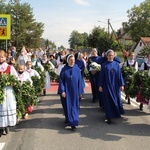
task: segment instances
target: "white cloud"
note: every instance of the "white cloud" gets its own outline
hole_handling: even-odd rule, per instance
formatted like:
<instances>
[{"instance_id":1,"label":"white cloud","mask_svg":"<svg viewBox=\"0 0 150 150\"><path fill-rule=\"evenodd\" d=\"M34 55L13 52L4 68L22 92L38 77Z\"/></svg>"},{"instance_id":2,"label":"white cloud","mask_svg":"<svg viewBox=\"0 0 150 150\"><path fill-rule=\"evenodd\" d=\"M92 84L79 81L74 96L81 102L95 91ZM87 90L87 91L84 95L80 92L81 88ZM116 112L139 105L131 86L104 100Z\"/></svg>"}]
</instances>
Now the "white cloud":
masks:
<instances>
[{"instance_id":1,"label":"white cloud","mask_svg":"<svg viewBox=\"0 0 150 150\"><path fill-rule=\"evenodd\" d=\"M76 3L80 5L83 5L88 6L89 4L90 3L86 0L75 0Z\"/></svg>"}]
</instances>

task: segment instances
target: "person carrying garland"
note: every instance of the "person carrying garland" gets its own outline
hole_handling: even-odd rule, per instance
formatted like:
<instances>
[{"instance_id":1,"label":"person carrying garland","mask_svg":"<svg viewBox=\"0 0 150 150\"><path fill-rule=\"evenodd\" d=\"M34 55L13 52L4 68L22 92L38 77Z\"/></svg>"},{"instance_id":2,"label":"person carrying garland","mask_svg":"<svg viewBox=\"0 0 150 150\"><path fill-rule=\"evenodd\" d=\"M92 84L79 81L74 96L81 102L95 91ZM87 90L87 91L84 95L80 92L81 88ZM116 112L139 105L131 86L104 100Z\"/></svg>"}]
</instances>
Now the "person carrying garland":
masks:
<instances>
[{"instance_id":1,"label":"person carrying garland","mask_svg":"<svg viewBox=\"0 0 150 150\"><path fill-rule=\"evenodd\" d=\"M3 102L4 103L0 104L0 137L2 134L4 135L8 134L9 130L9 127L17 125L16 124L17 119L16 116L16 100L12 86L8 86L4 87L4 97ZM0 74L8 74L13 75L17 78L18 77L17 72L13 66L12 65L8 65L6 62L6 53L2 50L0 50Z\"/></svg>"},{"instance_id":2,"label":"person carrying garland","mask_svg":"<svg viewBox=\"0 0 150 150\"><path fill-rule=\"evenodd\" d=\"M135 61L135 56L134 52L130 52L132 53L129 53L129 59L125 62L124 62L123 66L126 67L131 67L135 68L135 72L139 71L138 70L138 63L139 62ZM130 101L130 95L128 95L128 92L129 88L128 90L126 84L125 87L125 92L126 96L125 99L128 100L128 104L132 103ZM125 77L125 84L127 79L128 80L129 77Z\"/></svg>"},{"instance_id":3,"label":"person carrying garland","mask_svg":"<svg viewBox=\"0 0 150 150\"><path fill-rule=\"evenodd\" d=\"M140 70L142 71L146 70L150 70L150 54L148 54L147 57L147 61L143 62L141 65ZM140 110L143 110L143 104L148 104L148 101L145 100L140 93L140 92L139 90L136 101L141 104L139 106Z\"/></svg>"}]
</instances>

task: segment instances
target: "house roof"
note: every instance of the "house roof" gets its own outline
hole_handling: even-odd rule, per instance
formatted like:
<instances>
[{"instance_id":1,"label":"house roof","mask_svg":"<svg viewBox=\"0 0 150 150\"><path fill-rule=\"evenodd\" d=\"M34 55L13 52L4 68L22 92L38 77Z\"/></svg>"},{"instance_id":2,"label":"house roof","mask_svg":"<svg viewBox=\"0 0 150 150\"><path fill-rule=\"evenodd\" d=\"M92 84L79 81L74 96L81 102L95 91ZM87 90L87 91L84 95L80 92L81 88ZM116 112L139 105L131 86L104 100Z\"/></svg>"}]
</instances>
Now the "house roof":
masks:
<instances>
[{"instance_id":1,"label":"house roof","mask_svg":"<svg viewBox=\"0 0 150 150\"><path fill-rule=\"evenodd\" d=\"M129 34L125 32L123 28L121 28L120 31L120 35L118 39L133 40L132 39L129 35Z\"/></svg>"},{"instance_id":2,"label":"house roof","mask_svg":"<svg viewBox=\"0 0 150 150\"><path fill-rule=\"evenodd\" d=\"M135 45L132 46L131 50L134 50L137 46L140 41L142 41L144 45L149 45L150 43L150 37L140 37L138 41Z\"/></svg>"},{"instance_id":3,"label":"house roof","mask_svg":"<svg viewBox=\"0 0 150 150\"><path fill-rule=\"evenodd\" d=\"M150 37L140 37L141 41L146 45L150 44Z\"/></svg>"}]
</instances>

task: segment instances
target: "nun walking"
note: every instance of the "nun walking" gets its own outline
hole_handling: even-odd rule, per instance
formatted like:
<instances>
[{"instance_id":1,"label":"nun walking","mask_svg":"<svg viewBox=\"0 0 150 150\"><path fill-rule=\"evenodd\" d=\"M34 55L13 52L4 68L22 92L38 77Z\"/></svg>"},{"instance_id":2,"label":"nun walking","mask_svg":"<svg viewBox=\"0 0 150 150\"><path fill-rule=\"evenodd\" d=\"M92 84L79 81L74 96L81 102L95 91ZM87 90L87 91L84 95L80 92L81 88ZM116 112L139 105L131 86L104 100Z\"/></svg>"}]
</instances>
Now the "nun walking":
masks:
<instances>
[{"instance_id":1,"label":"nun walking","mask_svg":"<svg viewBox=\"0 0 150 150\"><path fill-rule=\"evenodd\" d=\"M121 114L124 114L124 110L122 104L121 95L121 91L124 90L124 81L123 79L121 70L118 62L114 61L115 54L113 50L108 50L106 53L107 61L105 61L102 65L101 71L99 77L99 91L102 92L103 98L103 102L104 108L106 115L106 121L109 125L111 123L111 119L121 117Z\"/></svg>"},{"instance_id":2,"label":"nun walking","mask_svg":"<svg viewBox=\"0 0 150 150\"><path fill-rule=\"evenodd\" d=\"M72 131L73 130L77 128L75 127L78 126L79 120L79 99L83 93L83 88L82 79L81 75L80 70L76 64L75 63L75 59L74 55L70 54L66 56L66 59L67 63L61 71L60 75L58 91L58 94L60 94L60 97L62 105L64 110L65 118L65 124L66 122L67 126L71 126Z\"/></svg>"}]
</instances>

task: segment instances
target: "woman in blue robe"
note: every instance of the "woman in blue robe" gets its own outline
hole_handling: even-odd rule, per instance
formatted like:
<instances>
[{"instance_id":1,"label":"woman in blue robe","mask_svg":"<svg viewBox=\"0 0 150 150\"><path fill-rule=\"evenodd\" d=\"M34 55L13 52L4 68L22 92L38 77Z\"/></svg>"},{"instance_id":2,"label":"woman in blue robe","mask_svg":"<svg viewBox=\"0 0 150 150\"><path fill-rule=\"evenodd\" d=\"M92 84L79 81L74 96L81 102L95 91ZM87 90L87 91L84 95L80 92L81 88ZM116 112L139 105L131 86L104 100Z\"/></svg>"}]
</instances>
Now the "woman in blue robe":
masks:
<instances>
[{"instance_id":1,"label":"woman in blue robe","mask_svg":"<svg viewBox=\"0 0 150 150\"><path fill-rule=\"evenodd\" d=\"M93 62L97 62L95 63L101 64L103 58L101 57L103 56L98 56L98 52L97 49L93 48L91 52L91 55L88 59L87 68L89 72L89 76L90 80L92 93L93 99L92 101L93 103L99 101L100 107L101 107L103 106L102 101L101 94L98 89L98 85L99 71L94 74L91 73L90 68L90 64Z\"/></svg>"},{"instance_id":2,"label":"woman in blue robe","mask_svg":"<svg viewBox=\"0 0 150 150\"><path fill-rule=\"evenodd\" d=\"M85 88L84 75L85 66L84 61L79 58L79 57L81 53L81 52L77 53L75 55L75 64L79 67L81 74L82 80L83 88Z\"/></svg>"},{"instance_id":3,"label":"woman in blue robe","mask_svg":"<svg viewBox=\"0 0 150 150\"><path fill-rule=\"evenodd\" d=\"M78 127L79 117L79 99L83 93L82 79L81 76L80 70L76 64L75 65L75 60L74 55L70 54L66 57L67 63L61 71L59 81L58 94L60 94L61 101L64 111L66 122L69 127L70 125L72 129L75 129L77 125Z\"/></svg>"},{"instance_id":4,"label":"woman in blue robe","mask_svg":"<svg viewBox=\"0 0 150 150\"><path fill-rule=\"evenodd\" d=\"M122 105L121 94L121 90L125 89L124 88L124 82L119 64L117 61L114 61L114 54L115 54L113 50L108 50L107 54L106 52L107 61L105 61L102 65L101 71L99 77L99 91L102 92L103 98L103 103L106 115L107 123L110 124L111 122L111 118L114 118L121 117L121 114L125 113Z\"/></svg>"}]
</instances>

